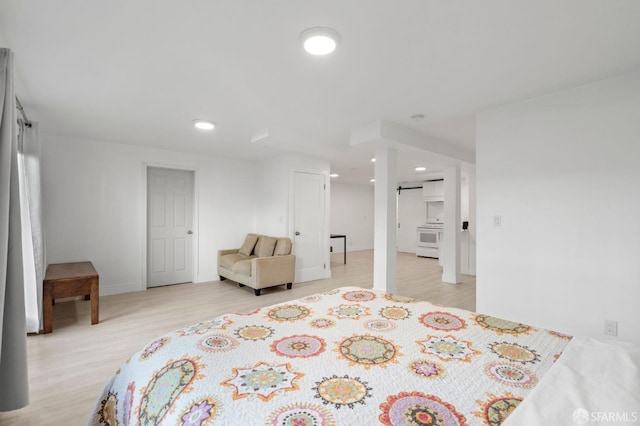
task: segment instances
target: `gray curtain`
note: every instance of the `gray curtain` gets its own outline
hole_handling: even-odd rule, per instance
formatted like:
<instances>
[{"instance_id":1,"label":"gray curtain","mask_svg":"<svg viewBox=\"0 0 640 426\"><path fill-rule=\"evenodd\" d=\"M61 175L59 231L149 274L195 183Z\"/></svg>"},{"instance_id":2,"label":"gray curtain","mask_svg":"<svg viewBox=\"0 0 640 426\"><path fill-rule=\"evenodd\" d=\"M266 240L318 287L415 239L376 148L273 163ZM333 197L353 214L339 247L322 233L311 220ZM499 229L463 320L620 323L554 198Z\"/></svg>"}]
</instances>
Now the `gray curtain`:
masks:
<instances>
[{"instance_id":1,"label":"gray curtain","mask_svg":"<svg viewBox=\"0 0 640 426\"><path fill-rule=\"evenodd\" d=\"M20 408L28 404L28 387L25 308L22 253L17 151L15 95L13 89L13 55L9 49L0 48L0 385L0 411L7 411Z\"/></svg>"},{"instance_id":2,"label":"gray curtain","mask_svg":"<svg viewBox=\"0 0 640 426\"><path fill-rule=\"evenodd\" d=\"M18 162L22 233L22 250L24 278L26 326L28 333L39 333L42 322L42 290L45 260L44 243L44 235L42 214L40 159L40 148L38 124L34 122L27 124L22 119L18 119L19 130L18 137Z\"/></svg>"}]
</instances>

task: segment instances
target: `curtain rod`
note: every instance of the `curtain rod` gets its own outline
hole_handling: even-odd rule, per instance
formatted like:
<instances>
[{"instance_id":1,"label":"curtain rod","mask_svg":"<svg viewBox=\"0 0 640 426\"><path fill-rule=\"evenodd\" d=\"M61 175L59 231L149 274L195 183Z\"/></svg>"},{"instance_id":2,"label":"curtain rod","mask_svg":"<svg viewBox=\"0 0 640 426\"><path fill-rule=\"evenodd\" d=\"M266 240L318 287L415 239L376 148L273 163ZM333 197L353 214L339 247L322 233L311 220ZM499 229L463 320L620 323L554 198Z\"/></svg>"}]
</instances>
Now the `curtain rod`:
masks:
<instances>
[{"instance_id":1,"label":"curtain rod","mask_svg":"<svg viewBox=\"0 0 640 426\"><path fill-rule=\"evenodd\" d=\"M401 194L401 191L405 190L416 189L423 189L422 186L418 187L406 187L398 186L397 189L398 194Z\"/></svg>"},{"instance_id":2,"label":"curtain rod","mask_svg":"<svg viewBox=\"0 0 640 426\"><path fill-rule=\"evenodd\" d=\"M26 126L31 127L32 123L28 118L24 109L17 96L15 96L16 103L16 107L22 115L24 122Z\"/></svg>"}]
</instances>

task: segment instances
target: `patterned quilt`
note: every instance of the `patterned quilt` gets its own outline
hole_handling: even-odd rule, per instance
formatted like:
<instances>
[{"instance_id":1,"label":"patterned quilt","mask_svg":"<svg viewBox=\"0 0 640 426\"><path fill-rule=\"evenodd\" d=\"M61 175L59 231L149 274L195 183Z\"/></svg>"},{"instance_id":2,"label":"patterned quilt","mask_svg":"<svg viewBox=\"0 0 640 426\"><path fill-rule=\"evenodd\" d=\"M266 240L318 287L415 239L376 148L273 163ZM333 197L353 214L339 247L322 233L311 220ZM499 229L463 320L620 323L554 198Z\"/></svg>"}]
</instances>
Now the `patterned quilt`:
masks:
<instances>
[{"instance_id":1,"label":"patterned quilt","mask_svg":"<svg viewBox=\"0 0 640 426\"><path fill-rule=\"evenodd\" d=\"M124 363L107 384L89 420L90 425L214 425L499 425L512 412L552 365L570 339L566 335L463 310L442 307L426 302L355 287L345 287L248 312L231 313L165 335L150 343Z\"/></svg>"}]
</instances>

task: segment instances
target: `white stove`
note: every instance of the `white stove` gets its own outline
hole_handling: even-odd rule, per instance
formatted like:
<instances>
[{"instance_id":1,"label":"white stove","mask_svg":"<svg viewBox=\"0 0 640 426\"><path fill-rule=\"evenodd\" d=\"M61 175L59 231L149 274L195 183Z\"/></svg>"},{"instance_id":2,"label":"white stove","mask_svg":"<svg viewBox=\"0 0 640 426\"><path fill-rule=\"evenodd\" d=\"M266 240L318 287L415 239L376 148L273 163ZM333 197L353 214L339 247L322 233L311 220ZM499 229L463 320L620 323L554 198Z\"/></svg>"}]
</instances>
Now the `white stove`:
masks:
<instances>
[{"instance_id":1,"label":"white stove","mask_svg":"<svg viewBox=\"0 0 640 426\"><path fill-rule=\"evenodd\" d=\"M441 222L429 222L417 227L417 242L416 255L422 257L440 258L440 243L442 236L444 224Z\"/></svg>"}]
</instances>

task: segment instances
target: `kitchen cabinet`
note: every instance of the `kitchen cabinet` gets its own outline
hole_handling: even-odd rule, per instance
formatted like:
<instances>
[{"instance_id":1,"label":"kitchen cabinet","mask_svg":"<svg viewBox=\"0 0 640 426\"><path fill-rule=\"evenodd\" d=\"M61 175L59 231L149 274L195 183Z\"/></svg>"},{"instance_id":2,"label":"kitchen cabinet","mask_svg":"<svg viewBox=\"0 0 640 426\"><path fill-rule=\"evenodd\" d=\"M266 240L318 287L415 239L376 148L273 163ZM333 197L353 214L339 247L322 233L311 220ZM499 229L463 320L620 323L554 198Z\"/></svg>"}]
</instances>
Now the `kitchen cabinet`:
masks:
<instances>
[{"instance_id":1,"label":"kitchen cabinet","mask_svg":"<svg viewBox=\"0 0 640 426\"><path fill-rule=\"evenodd\" d=\"M424 201L444 201L444 180L437 180L435 181L427 181L423 183L423 195Z\"/></svg>"}]
</instances>

